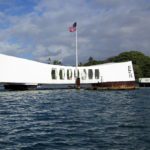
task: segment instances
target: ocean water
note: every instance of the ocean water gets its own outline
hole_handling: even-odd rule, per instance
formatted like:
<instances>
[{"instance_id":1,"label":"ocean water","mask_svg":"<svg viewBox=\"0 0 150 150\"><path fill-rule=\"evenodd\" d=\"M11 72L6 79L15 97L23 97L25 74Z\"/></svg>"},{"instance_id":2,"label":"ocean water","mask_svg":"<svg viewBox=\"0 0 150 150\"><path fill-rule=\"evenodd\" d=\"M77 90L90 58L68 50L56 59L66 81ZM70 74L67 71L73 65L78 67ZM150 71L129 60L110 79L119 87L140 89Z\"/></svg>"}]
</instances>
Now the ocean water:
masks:
<instances>
[{"instance_id":1,"label":"ocean water","mask_svg":"<svg viewBox=\"0 0 150 150\"><path fill-rule=\"evenodd\" d=\"M142 89L127 91L107 91L65 90L54 90L11 92L0 92L0 149L3 150L150 150L150 88L142 88Z\"/></svg>"}]
</instances>

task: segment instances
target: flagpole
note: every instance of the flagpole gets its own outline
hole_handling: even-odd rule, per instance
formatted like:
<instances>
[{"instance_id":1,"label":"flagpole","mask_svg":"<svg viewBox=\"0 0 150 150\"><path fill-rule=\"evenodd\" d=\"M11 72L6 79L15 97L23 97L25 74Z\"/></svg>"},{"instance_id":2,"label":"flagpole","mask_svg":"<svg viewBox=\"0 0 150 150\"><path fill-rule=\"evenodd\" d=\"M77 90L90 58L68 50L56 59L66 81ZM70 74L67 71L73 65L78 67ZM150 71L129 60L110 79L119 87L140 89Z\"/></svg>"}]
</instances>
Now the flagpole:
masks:
<instances>
[{"instance_id":1,"label":"flagpole","mask_svg":"<svg viewBox=\"0 0 150 150\"><path fill-rule=\"evenodd\" d=\"M74 76L75 74L75 80L76 88L79 89L80 89L80 76L78 74L78 37L77 28L77 24L75 21L74 24L70 27L69 28L70 33L71 32L75 32L75 42L76 56L75 55L76 59L75 73Z\"/></svg>"},{"instance_id":2,"label":"flagpole","mask_svg":"<svg viewBox=\"0 0 150 150\"><path fill-rule=\"evenodd\" d=\"M78 74L78 36L77 27L76 29L76 88L79 89L80 89L80 78Z\"/></svg>"},{"instance_id":3,"label":"flagpole","mask_svg":"<svg viewBox=\"0 0 150 150\"><path fill-rule=\"evenodd\" d=\"M78 78L78 42L77 35L78 37L77 31L77 27L76 29L76 78Z\"/></svg>"}]
</instances>

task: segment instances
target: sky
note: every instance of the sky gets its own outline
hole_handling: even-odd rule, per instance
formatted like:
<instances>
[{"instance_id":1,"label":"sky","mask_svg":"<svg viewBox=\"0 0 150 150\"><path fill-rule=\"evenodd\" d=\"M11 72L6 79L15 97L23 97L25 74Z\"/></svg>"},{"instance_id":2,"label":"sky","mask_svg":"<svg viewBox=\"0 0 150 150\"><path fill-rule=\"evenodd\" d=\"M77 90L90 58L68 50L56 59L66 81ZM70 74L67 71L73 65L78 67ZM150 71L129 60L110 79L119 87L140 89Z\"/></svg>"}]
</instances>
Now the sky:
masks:
<instances>
[{"instance_id":1,"label":"sky","mask_svg":"<svg viewBox=\"0 0 150 150\"><path fill-rule=\"evenodd\" d=\"M52 61L57 59L66 65L75 65L75 32L69 32L68 29L74 22L77 22L78 38L78 54L79 62L86 62L90 56L98 60L102 60L119 54L126 51L136 50L150 56L150 0L0 0L0 53L43 62L47 62L49 57Z\"/></svg>"}]
</instances>

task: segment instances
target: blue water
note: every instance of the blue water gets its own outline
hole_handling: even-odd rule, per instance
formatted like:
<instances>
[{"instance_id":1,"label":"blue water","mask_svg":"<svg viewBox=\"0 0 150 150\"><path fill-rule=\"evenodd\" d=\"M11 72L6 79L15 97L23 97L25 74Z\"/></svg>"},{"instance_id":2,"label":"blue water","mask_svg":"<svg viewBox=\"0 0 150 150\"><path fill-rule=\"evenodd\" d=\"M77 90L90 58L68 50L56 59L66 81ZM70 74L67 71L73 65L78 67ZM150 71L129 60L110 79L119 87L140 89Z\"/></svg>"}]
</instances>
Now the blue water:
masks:
<instances>
[{"instance_id":1,"label":"blue water","mask_svg":"<svg viewBox=\"0 0 150 150\"><path fill-rule=\"evenodd\" d=\"M141 89L130 91L107 91L63 90L30 91L18 92L0 92L0 149L5 150L150 150L150 88Z\"/></svg>"}]
</instances>

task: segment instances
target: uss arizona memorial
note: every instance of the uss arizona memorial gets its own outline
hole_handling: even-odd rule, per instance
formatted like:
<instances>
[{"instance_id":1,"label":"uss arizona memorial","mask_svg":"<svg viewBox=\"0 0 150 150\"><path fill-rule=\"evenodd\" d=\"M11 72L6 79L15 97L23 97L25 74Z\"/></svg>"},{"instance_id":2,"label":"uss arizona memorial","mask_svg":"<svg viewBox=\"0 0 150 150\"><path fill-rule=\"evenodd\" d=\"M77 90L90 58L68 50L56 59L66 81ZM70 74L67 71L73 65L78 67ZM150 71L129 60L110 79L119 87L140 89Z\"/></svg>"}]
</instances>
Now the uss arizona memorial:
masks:
<instances>
[{"instance_id":1,"label":"uss arizona memorial","mask_svg":"<svg viewBox=\"0 0 150 150\"><path fill-rule=\"evenodd\" d=\"M78 68L71 66L66 66L47 64L21 58L0 54L0 71L1 69L0 78L0 84L4 86L7 90L19 89L21 90L33 88L37 89L42 87L57 88L68 88L75 87L76 79L79 78L80 80L80 87L87 87L89 86L95 89L99 88L102 89L130 89L135 88L135 80L133 67L131 61L118 63L110 63L98 65L90 66L78 67Z\"/></svg>"}]
</instances>

